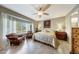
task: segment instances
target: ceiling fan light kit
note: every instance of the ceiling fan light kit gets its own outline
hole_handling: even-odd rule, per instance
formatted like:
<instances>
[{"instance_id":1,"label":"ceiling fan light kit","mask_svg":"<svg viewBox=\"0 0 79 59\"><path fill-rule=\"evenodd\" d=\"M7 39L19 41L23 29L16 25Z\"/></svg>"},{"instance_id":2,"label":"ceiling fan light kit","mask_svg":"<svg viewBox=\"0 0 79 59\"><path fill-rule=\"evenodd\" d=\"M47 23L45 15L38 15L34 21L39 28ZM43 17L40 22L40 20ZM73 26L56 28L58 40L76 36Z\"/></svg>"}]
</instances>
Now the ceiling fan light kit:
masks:
<instances>
[{"instance_id":1,"label":"ceiling fan light kit","mask_svg":"<svg viewBox=\"0 0 79 59\"><path fill-rule=\"evenodd\" d=\"M38 11L37 15L43 15L43 11Z\"/></svg>"}]
</instances>

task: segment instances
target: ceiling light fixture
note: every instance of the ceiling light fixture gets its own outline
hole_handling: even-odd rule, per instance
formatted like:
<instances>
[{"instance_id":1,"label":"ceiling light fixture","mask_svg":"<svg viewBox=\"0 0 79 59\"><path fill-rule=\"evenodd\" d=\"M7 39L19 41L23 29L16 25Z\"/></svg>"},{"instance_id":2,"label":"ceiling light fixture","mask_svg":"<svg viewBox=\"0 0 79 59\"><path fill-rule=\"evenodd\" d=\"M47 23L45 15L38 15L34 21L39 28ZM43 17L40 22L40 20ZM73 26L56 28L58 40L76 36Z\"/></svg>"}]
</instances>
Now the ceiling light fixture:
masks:
<instances>
[{"instance_id":1,"label":"ceiling light fixture","mask_svg":"<svg viewBox=\"0 0 79 59\"><path fill-rule=\"evenodd\" d=\"M40 16L44 15L43 14L43 11L38 11L37 15L38 14Z\"/></svg>"}]
</instances>

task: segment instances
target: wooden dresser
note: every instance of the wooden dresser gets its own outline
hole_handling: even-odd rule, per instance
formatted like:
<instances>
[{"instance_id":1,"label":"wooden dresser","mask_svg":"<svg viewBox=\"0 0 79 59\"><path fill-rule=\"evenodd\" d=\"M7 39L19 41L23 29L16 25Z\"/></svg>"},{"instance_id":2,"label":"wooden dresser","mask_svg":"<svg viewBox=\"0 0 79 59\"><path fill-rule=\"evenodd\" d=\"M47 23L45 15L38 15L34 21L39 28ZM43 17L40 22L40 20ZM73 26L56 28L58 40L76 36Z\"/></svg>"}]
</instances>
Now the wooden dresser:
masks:
<instances>
[{"instance_id":1,"label":"wooden dresser","mask_svg":"<svg viewBox=\"0 0 79 59\"><path fill-rule=\"evenodd\" d=\"M79 54L79 28L72 28L72 53L77 54Z\"/></svg>"}]
</instances>

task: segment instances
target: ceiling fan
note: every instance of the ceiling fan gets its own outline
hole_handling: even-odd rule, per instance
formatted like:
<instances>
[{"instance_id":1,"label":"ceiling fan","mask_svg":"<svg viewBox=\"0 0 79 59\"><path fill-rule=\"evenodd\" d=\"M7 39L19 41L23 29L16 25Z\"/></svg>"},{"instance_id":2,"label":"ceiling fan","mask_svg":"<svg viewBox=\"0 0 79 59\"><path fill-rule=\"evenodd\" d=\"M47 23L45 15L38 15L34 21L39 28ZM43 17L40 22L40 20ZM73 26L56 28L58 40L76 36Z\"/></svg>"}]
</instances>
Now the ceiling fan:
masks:
<instances>
[{"instance_id":1,"label":"ceiling fan","mask_svg":"<svg viewBox=\"0 0 79 59\"><path fill-rule=\"evenodd\" d=\"M36 8L34 7L37 12L32 15L38 15L36 16L41 17L43 15L48 15L50 14L45 11L50 7L50 4L46 4L42 5L37 7L39 8Z\"/></svg>"}]
</instances>

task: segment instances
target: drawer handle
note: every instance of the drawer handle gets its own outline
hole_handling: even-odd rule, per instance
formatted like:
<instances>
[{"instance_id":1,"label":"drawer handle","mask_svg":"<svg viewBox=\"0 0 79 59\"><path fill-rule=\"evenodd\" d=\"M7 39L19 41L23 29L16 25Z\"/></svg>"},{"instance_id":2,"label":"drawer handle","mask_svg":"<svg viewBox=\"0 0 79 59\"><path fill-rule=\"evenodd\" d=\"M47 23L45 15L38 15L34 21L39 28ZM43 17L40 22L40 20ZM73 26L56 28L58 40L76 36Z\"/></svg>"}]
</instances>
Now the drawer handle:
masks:
<instances>
[{"instance_id":1,"label":"drawer handle","mask_svg":"<svg viewBox=\"0 0 79 59\"><path fill-rule=\"evenodd\" d=\"M75 48L77 48L76 46Z\"/></svg>"},{"instance_id":2,"label":"drawer handle","mask_svg":"<svg viewBox=\"0 0 79 59\"><path fill-rule=\"evenodd\" d=\"M76 41L75 41L76 43L78 42Z\"/></svg>"}]
</instances>

